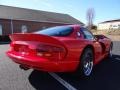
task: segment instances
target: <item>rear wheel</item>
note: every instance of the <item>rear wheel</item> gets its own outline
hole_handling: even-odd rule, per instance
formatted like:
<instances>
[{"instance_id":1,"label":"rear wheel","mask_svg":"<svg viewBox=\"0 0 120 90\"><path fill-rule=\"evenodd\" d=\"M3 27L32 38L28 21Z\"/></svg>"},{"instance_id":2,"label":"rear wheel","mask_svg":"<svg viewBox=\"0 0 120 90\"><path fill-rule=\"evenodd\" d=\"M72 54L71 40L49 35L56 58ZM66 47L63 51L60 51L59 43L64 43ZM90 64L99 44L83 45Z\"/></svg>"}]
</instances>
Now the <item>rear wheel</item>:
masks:
<instances>
[{"instance_id":1,"label":"rear wheel","mask_svg":"<svg viewBox=\"0 0 120 90\"><path fill-rule=\"evenodd\" d=\"M83 53L81 57L80 63L81 61L79 68L79 72L81 72L81 75L84 76L90 76L91 73L93 68L93 62L94 58L93 51L91 48L86 48Z\"/></svg>"},{"instance_id":2,"label":"rear wheel","mask_svg":"<svg viewBox=\"0 0 120 90\"><path fill-rule=\"evenodd\" d=\"M112 51L113 45L112 42L109 49L108 58L111 58L113 56Z\"/></svg>"}]
</instances>

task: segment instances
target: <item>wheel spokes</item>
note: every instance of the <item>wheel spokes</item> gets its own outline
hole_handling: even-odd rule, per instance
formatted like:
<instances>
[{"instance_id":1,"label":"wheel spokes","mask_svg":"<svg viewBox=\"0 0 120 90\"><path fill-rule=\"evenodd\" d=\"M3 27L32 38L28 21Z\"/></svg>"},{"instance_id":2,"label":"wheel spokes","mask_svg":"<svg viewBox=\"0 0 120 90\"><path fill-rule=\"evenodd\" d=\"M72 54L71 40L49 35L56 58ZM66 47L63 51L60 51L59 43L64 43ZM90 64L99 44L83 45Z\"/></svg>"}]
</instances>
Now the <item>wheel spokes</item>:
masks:
<instances>
[{"instance_id":1,"label":"wheel spokes","mask_svg":"<svg viewBox=\"0 0 120 90\"><path fill-rule=\"evenodd\" d=\"M85 58L84 63L84 74L87 76L89 76L92 70L93 66L93 60L91 59L93 59L91 55L89 55Z\"/></svg>"}]
</instances>

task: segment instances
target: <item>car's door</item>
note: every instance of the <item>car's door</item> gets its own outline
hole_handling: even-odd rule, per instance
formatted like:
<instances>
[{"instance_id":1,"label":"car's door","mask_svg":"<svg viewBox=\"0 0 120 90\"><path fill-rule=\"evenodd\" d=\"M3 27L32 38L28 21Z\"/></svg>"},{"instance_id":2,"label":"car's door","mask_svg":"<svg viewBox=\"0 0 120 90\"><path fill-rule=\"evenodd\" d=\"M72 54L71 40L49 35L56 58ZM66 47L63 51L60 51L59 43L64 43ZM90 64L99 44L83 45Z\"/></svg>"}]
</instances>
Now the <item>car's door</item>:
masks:
<instances>
[{"instance_id":1,"label":"car's door","mask_svg":"<svg viewBox=\"0 0 120 90\"><path fill-rule=\"evenodd\" d=\"M93 35L90 31L85 28L80 28L80 31L83 33L84 37L84 38L88 44L89 44L89 43L93 45L95 53L94 52L95 56L95 60L98 60L96 61L97 63L100 59L102 52L102 48L99 42L96 41Z\"/></svg>"},{"instance_id":2,"label":"car's door","mask_svg":"<svg viewBox=\"0 0 120 90\"><path fill-rule=\"evenodd\" d=\"M111 45L110 39L102 35L100 36L103 37L99 39L99 42L103 43L105 46L105 51L109 51L110 43Z\"/></svg>"}]
</instances>

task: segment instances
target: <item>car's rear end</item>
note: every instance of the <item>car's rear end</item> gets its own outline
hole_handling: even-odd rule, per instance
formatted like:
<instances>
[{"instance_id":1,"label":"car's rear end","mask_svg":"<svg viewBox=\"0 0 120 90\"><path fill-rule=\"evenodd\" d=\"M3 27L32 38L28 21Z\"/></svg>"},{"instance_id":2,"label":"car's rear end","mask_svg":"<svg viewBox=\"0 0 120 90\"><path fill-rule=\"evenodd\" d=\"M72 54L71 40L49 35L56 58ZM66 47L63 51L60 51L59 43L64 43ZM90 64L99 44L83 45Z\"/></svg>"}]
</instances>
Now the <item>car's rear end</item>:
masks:
<instances>
[{"instance_id":1,"label":"car's rear end","mask_svg":"<svg viewBox=\"0 0 120 90\"><path fill-rule=\"evenodd\" d=\"M12 41L12 43L10 45L10 49L7 53L7 54L14 62L24 65L28 67L42 70L47 71L55 71L59 70L62 66L61 67L62 63L60 64L59 62L65 59L67 52L67 51L64 45L58 40L52 37L46 35L34 34L12 34L14 35L10 35L10 37Z\"/></svg>"},{"instance_id":2,"label":"car's rear end","mask_svg":"<svg viewBox=\"0 0 120 90\"><path fill-rule=\"evenodd\" d=\"M31 68L45 71L60 72L66 72L73 71L76 69L79 62L77 61L79 57L75 57L80 55L75 53L80 50L76 49L72 49L74 48L72 44L71 46L71 40L75 41L74 38L74 30L73 26L69 26L69 25L67 26L62 26L54 27L42 30L37 31L37 32L26 34L14 34L10 35L11 40L12 42L10 45L11 48L10 49L7 53L8 56L15 62L23 66ZM75 50L76 52L74 52Z\"/></svg>"}]
</instances>

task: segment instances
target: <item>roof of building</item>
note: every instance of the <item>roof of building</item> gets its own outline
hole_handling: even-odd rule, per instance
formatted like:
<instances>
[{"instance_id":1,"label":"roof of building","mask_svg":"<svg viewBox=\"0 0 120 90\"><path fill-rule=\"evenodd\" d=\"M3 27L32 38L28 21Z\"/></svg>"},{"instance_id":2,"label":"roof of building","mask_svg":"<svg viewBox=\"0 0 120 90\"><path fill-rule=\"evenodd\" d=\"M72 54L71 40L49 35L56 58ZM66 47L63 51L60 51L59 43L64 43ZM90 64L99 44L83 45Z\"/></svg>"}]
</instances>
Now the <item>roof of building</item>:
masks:
<instances>
[{"instance_id":1,"label":"roof of building","mask_svg":"<svg viewBox=\"0 0 120 90\"><path fill-rule=\"evenodd\" d=\"M104 23L115 22L120 21L120 19L113 19L115 20L110 20L102 22L99 24Z\"/></svg>"},{"instance_id":2,"label":"roof of building","mask_svg":"<svg viewBox=\"0 0 120 90\"><path fill-rule=\"evenodd\" d=\"M43 11L30 9L21 8L9 6L0 5L0 13L1 11L0 16L0 18L3 19L8 19L23 20L37 21L44 22L51 22L58 23L73 24L80 24L84 25L83 23L78 20L67 14L64 14L52 12Z\"/></svg>"}]
</instances>

